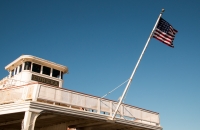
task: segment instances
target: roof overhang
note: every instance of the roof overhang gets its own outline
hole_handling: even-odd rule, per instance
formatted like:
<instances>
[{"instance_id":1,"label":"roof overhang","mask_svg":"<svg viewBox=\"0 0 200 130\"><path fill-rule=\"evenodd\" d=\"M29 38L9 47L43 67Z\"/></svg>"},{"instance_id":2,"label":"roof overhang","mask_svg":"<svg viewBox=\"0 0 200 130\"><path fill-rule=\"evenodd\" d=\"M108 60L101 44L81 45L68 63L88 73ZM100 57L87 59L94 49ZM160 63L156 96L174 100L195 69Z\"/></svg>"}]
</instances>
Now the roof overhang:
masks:
<instances>
[{"instance_id":1,"label":"roof overhang","mask_svg":"<svg viewBox=\"0 0 200 130\"><path fill-rule=\"evenodd\" d=\"M68 72L68 68L67 67L53 62L37 57L30 55L23 55L21 56L6 66L5 69L9 71L12 70L21 64L27 61L28 61L40 64L41 65L49 67L62 71L63 73L67 73Z\"/></svg>"}]
</instances>

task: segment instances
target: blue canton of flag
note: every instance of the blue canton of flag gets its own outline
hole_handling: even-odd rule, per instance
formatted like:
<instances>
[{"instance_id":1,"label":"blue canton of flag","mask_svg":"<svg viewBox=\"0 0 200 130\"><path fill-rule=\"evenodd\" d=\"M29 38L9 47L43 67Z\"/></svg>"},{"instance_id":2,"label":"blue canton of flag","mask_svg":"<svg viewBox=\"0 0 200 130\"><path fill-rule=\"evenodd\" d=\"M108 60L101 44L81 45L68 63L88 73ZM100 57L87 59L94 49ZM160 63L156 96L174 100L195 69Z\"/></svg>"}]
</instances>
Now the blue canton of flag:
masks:
<instances>
[{"instance_id":1,"label":"blue canton of flag","mask_svg":"<svg viewBox=\"0 0 200 130\"><path fill-rule=\"evenodd\" d=\"M162 42L171 47L174 47L173 42L173 41L175 37L175 35L178 31L172 27L169 23L162 18L160 18L159 22L154 32L153 37Z\"/></svg>"}]
</instances>

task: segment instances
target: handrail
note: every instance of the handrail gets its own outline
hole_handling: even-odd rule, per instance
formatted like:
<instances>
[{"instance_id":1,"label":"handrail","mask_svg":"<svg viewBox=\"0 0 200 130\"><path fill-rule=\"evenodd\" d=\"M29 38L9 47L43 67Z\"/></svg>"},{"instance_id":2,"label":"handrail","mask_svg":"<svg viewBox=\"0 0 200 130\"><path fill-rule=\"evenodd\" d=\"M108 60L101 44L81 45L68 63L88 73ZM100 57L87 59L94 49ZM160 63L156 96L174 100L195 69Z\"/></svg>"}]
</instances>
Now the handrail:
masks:
<instances>
[{"instance_id":1,"label":"handrail","mask_svg":"<svg viewBox=\"0 0 200 130\"><path fill-rule=\"evenodd\" d=\"M27 100L38 101L48 101L53 102L51 103L55 105L60 104L66 104L66 106L85 108L85 110L94 110L96 113L101 114L105 114L108 116L112 116L113 112L113 108L116 107L117 103L118 102L107 99L95 96L78 92L62 88L57 88L44 84L43 84L36 82L32 82L27 84L23 85L0 90L0 104L15 102ZM124 119L129 118L132 120L143 123L145 121L148 123L152 124L159 125L159 113L126 104L122 104L119 109L118 117L123 117Z\"/></svg>"},{"instance_id":2,"label":"handrail","mask_svg":"<svg viewBox=\"0 0 200 130\"><path fill-rule=\"evenodd\" d=\"M19 80L14 79L6 77L4 78L0 81L0 85L2 86L0 89L4 89L11 86L13 87L14 86L19 86L29 83L27 82L26 82Z\"/></svg>"},{"instance_id":3,"label":"handrail","mask_svg":"<svg viewBox=\"0 0 200 130\"><path fill-rule=\"evenodd\" d=\"M116 107L117 103L118 102L98 97L91 95L81 93L64 89L58 88L54 88L47 86L45 86L41 85L39 90L37 98L40 99L50 101L55 103L59 103L66 104L71 106L75 106L84 108L94 110L98 113L104 112L105 113L110 113L107 115L112 115L113 113L113 108ZM117 115L120 115L122 117L126 116L131 118L138 119L146 121L153 123L159 124L159 114L155 112L150 111L142 108L136 107L130 105L124 104L122 104L119 109L120 113Z\"/></svg>"},{"instance_id":4,"label":"handrail","mask_svg":"<svg viewBox=\"0 0 200 130\"><path fill-rule=\"evenodd\" d=\"M104 100L115 102L118 103L116 101L104 98L99 97L94 95L84 93L72 90L64 88L54 88L56 89L64 91L67 91L80 94L83 95L92 96L90 97L98 98ZM156 112L146 109L135 106L134 106L127 104L123 103L123 105L124 105L136 108L136 109L140 109L144 111L156 114L158 114L160 113ZM52 86L45 84L39 83L37 84L44 85L46 87L52 88L54 86Z\"/></svg>"}]
</instances>

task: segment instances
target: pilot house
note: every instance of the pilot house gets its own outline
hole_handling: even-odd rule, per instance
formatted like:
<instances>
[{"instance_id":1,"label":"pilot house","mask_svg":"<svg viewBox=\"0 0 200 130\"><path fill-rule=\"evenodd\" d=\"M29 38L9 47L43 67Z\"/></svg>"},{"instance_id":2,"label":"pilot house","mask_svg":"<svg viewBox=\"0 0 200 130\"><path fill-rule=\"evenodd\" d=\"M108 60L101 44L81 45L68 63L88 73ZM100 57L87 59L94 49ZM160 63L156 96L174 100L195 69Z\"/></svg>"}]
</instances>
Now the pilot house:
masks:
<instances>
[{"instance_id":1,"label":"pilot house","mask_svg":"<svg viewBox=\"0 0 200 130\"><path fill-rule=\"evenodd\" d=\"M23 55L5 67L5 69L9 71L9 78L14 80L13 81L13 82L20 81L15 85L20 85L31 82L35 81L53 86L53 87L57 87L62 88L63 80L63 74L67 73L68 72L68 68L62 65L39 58L34 56L28 55ZM4 87L8 87L6 86L1 86Z\"/></svg>"}]
</instances>

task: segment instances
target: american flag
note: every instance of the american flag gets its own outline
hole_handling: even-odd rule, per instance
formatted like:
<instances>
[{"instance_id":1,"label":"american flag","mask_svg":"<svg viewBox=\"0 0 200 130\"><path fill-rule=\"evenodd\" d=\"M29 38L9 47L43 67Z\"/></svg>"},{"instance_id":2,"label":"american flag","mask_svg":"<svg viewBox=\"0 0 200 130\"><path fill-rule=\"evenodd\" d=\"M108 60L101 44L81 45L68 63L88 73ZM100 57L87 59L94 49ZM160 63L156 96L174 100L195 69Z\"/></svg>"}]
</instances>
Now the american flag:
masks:
<instances>
[{"instance_id":1,"label":"american flag","mask_svg":"<svg viewBox=\"0 0 200 130\"><path fill-rule=\"evenodd\" d=\"M172 27L169 23L162 18L160 18L159 22L154 32L153 37L162 42L171 47L174 47L173 42L173 41L175 37L175 35L178 31Z\"/></svg>"}]
</instances>

